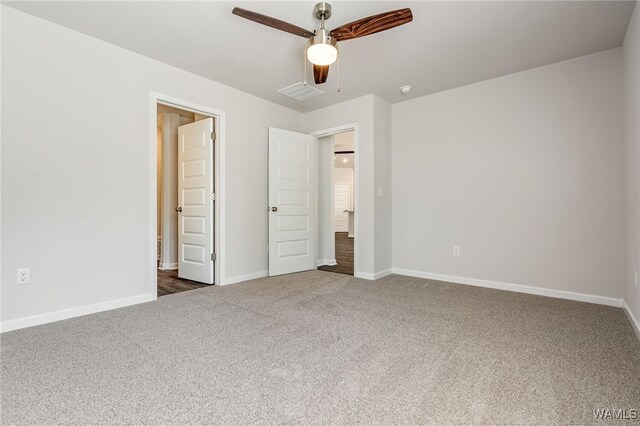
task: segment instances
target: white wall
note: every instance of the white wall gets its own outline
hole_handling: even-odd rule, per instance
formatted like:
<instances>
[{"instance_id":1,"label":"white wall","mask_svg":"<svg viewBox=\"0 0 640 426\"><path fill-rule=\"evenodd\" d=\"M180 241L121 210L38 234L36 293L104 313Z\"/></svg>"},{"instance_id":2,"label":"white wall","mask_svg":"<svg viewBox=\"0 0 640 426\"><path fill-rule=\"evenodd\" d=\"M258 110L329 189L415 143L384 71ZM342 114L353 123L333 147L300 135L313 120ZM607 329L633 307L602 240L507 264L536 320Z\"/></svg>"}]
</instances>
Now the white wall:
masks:
<instances>
[{"instance_id":1,"label":"white wall","mask_svg":"<svg viewBox=\"0 0 640 426\"><path fill-rule=\"evenodd\" d=\"M334 135L334 139L335 143L336 151L345 151L354 150L354 131L348 131L340 133Z\"/></svg>"},{"instance_id":2,"label":"white wall","mask_svg":"<svg viewBox=\"0 0 640 426\"><path fill-rule=\"evenodd\" d=\"M624 298L636 320L640 322L640 290L634 286L634 271L640 271L640 112L640 7L637 2L626 34L623 47L624 59L625 91L625 198L626 201L625 212L626 257L625 262Z\"/></svg>"},{"instance_id":3,"label":"white wall","mask_svg":"<svg viewBox=\"0 0 640 426\"><path fill-rule=\"evenodd\" d=\"M334 200L334 208L332 212L334 218L332 230L335 238L335 232L343 232L348 230L353 234L353 230L349 229L349 215L341 210L339 214L336 214L337 208L335 207L336 203L335 199L336 197L335 185L340 184L346 184L348 187L347 202L347 210L354 210L354 169L347 167L334 167L334 190L332 193ZM345 227L338 226L336 219L341 217L345 219Z\"/></svg>"},{"instance_id":4,"label":"white wall","mask_svg":"<svg viewBox=\"0 0 640 426\"><path fill-rule=\"evenodd\" d=\"M620 299L622 295L623 247L623 170L622 50L617 48L392 105L393 137L393 269L425 276L432 274L488 280ZM453 245L461 246L462 257L452 257Z\"/></svg>"},{"instance_id":5,"label":"white wall","mask_svg":"<svg viewBox=\"0 0 640 426\"><path fill-rule=\"evenodd\" d=\"M350 190L348 201L350 209L353 209L354 181L354 170L349 167L334 167L334 179L335 183L348 183Z\"/></svg>"},{"instance_id":6,"label":"white wall","mask_svg":"<svg viewBox=\"0 0 640 426\"><path fill-rule=\"evenodd\" d=\"M7 327L9 321L71 308L120 300L141 301L149 292L149 228L148 195L150 168L149 124L155 111L149 111L150 90L225 111L227 145L226 278L267 271L267 127L272 126L302 131L302 117L299 113L7 7L2 6L2 236L2 322ZM31 284L20 286L15 284L16 268L31 268ZM74 120L69 120L68 111L74 111Z\"/></svg>"},{"instance_id":7,"label":"white wall","mask_svg":"<svg viewBox=\"0 0 640 426\"><path fill-rule=\"evenodd\" d=\"M374 215L375 219L374 226L374 257L376 278L390 274L392 266L392 154L391 131L391 105L382 98L374 96L374 123L375 135L374 144L375 148L374 163ZM377 191L382 190L382 195Z\"/></svg>"}]
</instances>

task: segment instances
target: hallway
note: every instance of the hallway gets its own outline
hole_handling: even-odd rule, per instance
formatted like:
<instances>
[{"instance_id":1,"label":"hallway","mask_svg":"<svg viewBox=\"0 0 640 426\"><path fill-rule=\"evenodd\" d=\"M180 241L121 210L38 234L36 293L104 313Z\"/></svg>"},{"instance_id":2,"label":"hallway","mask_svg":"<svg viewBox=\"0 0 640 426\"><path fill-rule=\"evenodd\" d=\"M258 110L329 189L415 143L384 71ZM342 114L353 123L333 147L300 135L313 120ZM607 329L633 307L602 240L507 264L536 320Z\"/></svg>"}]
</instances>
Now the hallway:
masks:
<instances>
[{"instance_id":1,"label":"hallway","mask_svg":"<svg viewBox=\"0 0 640 426\"><path fill-rule=\"evenodd\" d=\"M195 282L196 281L185 280L178 277L178 270L162 270L158 269L157 274L157 280L158 288L157 293L158 297L205 287L208 285Z\"/></svg>"},{"instance_id":2,"label":"hallway","mask_svg":"<svg viewBox=\"0 0 640 426\"><path fill-rule=\"evenodd\" d=\"M347 232L335 232L335 248L337 265L331 266L322 266L318 267L318 270L326 271L350 275L354 275L354 238L349 238Z\"/></svg>"}]
</instances>

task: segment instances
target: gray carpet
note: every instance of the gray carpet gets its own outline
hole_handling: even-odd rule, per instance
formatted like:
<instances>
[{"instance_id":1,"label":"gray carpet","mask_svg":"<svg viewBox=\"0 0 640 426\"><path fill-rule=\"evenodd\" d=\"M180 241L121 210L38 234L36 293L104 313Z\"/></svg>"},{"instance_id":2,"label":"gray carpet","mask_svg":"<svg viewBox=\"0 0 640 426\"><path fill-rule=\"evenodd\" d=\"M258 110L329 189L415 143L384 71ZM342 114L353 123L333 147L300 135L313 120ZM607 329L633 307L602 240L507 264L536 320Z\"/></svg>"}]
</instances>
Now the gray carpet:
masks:
<instances>
[{"instance_id":1,"label":"gray carpet","mask_svg":"<svg viewBox=\"0 0 640 426\"><path fill-rule=\"evenodd\" d=\"M621 309L569 301L397 276L371 282L333 273L313 272L263 279L225 287L211 287L163 297L158 301L3 334L1 338L1 424L438 424L594 424L593 408L640 409L640 343Z\"/></svg>"}]
</instances>

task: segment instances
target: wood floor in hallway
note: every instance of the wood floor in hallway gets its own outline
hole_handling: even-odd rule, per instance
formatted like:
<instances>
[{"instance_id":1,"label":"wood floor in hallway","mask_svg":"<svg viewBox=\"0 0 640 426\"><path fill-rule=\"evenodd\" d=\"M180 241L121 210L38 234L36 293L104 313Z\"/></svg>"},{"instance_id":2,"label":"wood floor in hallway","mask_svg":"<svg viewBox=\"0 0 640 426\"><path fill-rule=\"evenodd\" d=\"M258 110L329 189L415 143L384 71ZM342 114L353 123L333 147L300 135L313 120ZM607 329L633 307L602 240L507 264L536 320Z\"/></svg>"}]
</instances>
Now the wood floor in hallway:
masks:
<instances>
[{"instance_id":1,"label":"wood floor in hallway","mask_svg":"<svg viewBox=\"0 0 640 426\"><path fill-rule=\"evenodd\" d=\"M322 266L318 267L318 270L333 272L349 275L354 275L354 238L349 238L347 232L335 232L335 243L336 259L337 265L331 266Z\"/></svg>"},{"instance_id":2,"label":"wood floor in hallway","mask_svg":"<svg viewBox=\"0 0 640 426\"><path fill-rule=\"evenodd\" d=\"M162 270L158 269L157 277L158 287L158 296L162 296L205 287L208 285L203 284L193 281L185 280L178 277L178 270Z\"/></svg>"}]
</instances>

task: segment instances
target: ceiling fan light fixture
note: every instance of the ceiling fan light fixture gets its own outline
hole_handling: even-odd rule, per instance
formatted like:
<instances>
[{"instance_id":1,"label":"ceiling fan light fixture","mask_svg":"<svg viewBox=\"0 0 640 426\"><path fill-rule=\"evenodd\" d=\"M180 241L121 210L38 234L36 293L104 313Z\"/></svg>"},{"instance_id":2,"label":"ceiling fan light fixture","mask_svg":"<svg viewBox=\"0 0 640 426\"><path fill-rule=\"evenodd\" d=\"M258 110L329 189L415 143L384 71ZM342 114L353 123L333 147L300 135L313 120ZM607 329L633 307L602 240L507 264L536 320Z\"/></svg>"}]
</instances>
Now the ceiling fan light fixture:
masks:
<instances>
[{"instance_id":1,"label":"ceiling fan light fixture","mask_svg":"<svg viewBox=\"0 0 640 426\"><path fill-rule=\"evenodd\" d=\"M335 39L329 35L328 31L324 29L319 29L317 35L309 38L307 49L307 58L313 65L325 66L333 64L337 60L338 52Z\"/></svg>"}]
</instances>

